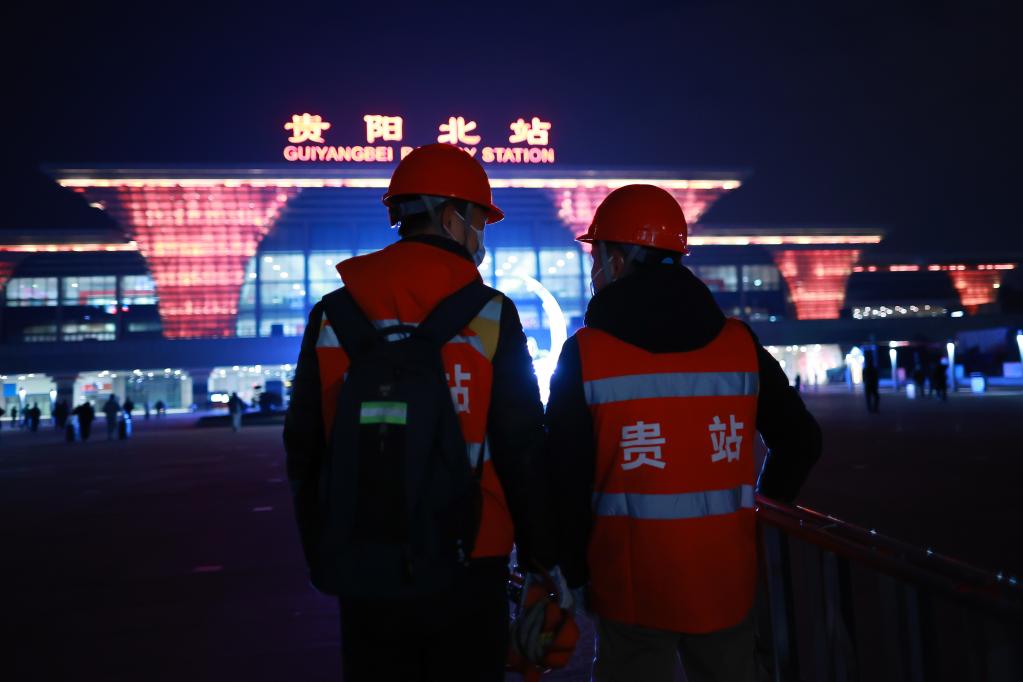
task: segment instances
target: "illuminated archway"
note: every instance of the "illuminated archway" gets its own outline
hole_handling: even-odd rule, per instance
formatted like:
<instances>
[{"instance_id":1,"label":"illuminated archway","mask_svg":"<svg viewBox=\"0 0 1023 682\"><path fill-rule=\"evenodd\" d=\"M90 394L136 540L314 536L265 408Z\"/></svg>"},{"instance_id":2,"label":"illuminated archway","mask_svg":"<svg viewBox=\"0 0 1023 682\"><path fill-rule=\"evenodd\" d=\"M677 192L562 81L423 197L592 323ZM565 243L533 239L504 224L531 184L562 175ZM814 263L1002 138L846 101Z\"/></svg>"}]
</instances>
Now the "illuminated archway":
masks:
<instances>
[{"instance_id":1,"label":"illuminated archway","mask_svg":"<svg viewBox=\"0 0 1023 682\"><path fill-rule=\"evenodd\" d=\"M533 358L533 365L538 381L542 402L546 405L549 396L550 382L560 356L562 348L568 337L568 329L567 320L561 307L557 300L547 288L536 279L528 275L520 273L506 276L506 280L520 280L527 292L538 297L549 322L550 348L545 355L538 355Z\"/></svg>"}]
</instances>

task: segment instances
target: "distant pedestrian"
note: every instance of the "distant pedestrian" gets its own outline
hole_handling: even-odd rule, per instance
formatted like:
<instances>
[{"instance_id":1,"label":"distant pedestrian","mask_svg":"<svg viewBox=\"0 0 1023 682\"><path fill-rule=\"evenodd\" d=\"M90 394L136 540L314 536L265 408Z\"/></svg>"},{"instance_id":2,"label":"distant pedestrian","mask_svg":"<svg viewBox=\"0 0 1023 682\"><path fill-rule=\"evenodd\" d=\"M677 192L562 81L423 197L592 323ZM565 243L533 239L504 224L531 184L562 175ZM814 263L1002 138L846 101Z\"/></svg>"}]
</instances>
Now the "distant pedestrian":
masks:
<instances>
[{"instance_id":1,"label":"distant pedestrian","mask_svg":"<svg viewBox=\"0 0 1023 682\"><path fill-rule=\"evenodd\" d=\"M236 392L232 392L228 402L228 408L231 419L232 430L237 433L241 427L242 416L247 406L245 402L238 396Z\"/></svg>"},{"instance_id":2,"label":"distant pedestrian","mask_svg":"<svg viewBox=\"0 0 1023 682\"><path fill-rule=\"evenodd\" d=\"M877 368L874 363L871 354L867 354L865 364L863 370L863 382L865 391L868 413L878 413L880 397L879 394L879 377Z\"/></svg>"},{"instance_id":3,"label":"distant pedestrian","mask_svg":"<svg viewBox=\"0 0 1023 682\"><path fill-rule=\"evenodd\" d=\"M794 387L796 392L800 392L801 388L801 375L797 373L795 377L794 383Z\"/></svg>"},{"instance_id":4,"label":"distant pedestrian","mask_svg":"<svg viewBox=\"0 0 1023 682\"><path fill-rule=\"evenodd\" d=\"M122 408L127 418L130 419L132 415L131 414L135 406L135 405L130 398L126 398L122 406Z\"/></svg>"},{"instance_id":5,"label":"distant pedestrian","mask_svg":"<svg viewBox=\"0 0 1023 682\"><path fill-rule=\"evenodd\" d=\"M103 411L106 416L107 436L108 440L114 440L116 436L118 415L122 409L114 394L111 394L103 407Z\"/></svg>"},{"instance_id":6,"label":"distant pedestrian","mask_svg":"<svg viewBox=\"0 0 1023 682\"><path fill-rule=\"evenodd\" d=\"M63 400L58 401L54 408L53 414L55 427L62 430L65 428L68 417L70 413L70 408L67 401L62 399Z\"/></svg>"},{"instance_id":7,"label":"distant pedestrian","mask_svg":"<svg viewBox=\"0 0 1023 682\"><path fill-rule=\"evenodd\" d=\"M916 386L916 391L917 395L923 397L925 388L926 374L924 367L918 363L913 370L913 381Z\"/></svg>"},{"instance_id":8,"label":"distant pedestrian","mask_svg":"<svg viewBox=\"0 0 1023 682\"><path fill-rule=\"evenodd\" d=\"M947 401L947 365L943 363L935 365L931 379L931 382L935 392L942 401Z\"/></svg>"},{"instance_id":9,"label":"distant pedestrian","mask_svg":"<svg viewBox=\"0 0 1023 682\"><path fill-rule=\"evenodd\" d=\"M166 406L163 400L158 400L154 405L156 412L156 416L159 417L165 414Z\"/></svg>"},{"instance_id":10,"label":"distant pedestrian","mask_svg":"<svg viewBox=\"0 0 1023 682\"><path fill-rule=\"evenodd\" d=\"M2 418L5 413L6 415L6 411L1 405L0 407L0 430L2 430Z\"/></svg>"},{"instance_id":11,"label":"distant pedestrian","mask_svg":"<svg viewBox=\"0 0 1023 682\"><path fill-rule=\"evenodd\" d=\"M151 409L148 400L145 400L143 404L144 412L144 419L149 420L151 413Z\"/></svg>"},{"instance_id":12,"label":"distant pedestrian","mask_svg":"<svg viewBox=\"0 0 1023 682\"><path fill-rule=\"evenodd\" d=\"M33 432L38 432L39 425L41 420L41 411L37 403L33 403L33 407L28 410L27 411L30 429Z\"/></svg>"},{"instance_id":13,"label":"distant pedestrian","mask_svg":"<svg viewBox=\"0 0 1023 682\"><path fill-rule=\"evenodd\" d=\"M90 402L84 400L82 404L76 407L73 412L78 418L81 441L87 441L91 433L91 427L95 417L95 411Z\"/></svg>"},{"instance_id":14,"label":"distant pedestrian","mask_svg":"<svg viewBox=\"0 0 1023 682\"><path fill-rule=\"evenodd\" d=\"M12 429L17 427L18 423L18 410L17 406L11 407L11 423Z\"/></svg>"},{"instance_id":15,"label":"distant pedestrian","mask_svg":"<svg viewBox=\"0 0 1023 682\"><path fill-rule=\"evenodd\" d=\"M25 429L29 428L31 416L31 408L27 406L22 409L22 415L21 428Z\"/></svg>"}]
</instances>

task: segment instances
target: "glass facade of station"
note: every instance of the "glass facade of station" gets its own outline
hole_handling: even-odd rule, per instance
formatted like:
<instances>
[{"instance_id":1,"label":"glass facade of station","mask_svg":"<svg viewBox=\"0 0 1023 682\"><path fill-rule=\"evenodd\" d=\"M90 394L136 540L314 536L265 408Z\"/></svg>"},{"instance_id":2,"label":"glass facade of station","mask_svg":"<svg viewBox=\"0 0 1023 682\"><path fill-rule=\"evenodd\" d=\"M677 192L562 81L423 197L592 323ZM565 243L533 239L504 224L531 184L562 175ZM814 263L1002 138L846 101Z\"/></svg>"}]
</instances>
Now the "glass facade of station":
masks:
<instances>
[{"instance_id":1,"label":"glass facade of station","mask_svg":"<svg viewBox=\"0 0 1023 682\"><path fill-rule=\"evenodd\" d=\"M240 298L237 331L239 337L295 336L303 333L311 307L323 296L342 284L335 266L342 260L374 250L350 251L337 249L303 252L264 250L250 261ZM540 343L549 343L548 323L539 298L529 292L521 275L537 280L554 296L568 321L580 323L589 295L589 257L582 249L571 244L560 247L535 249L511 247L491 249L479 269L484 282L506 293L516 303L524 329Z\"/></svg>"}]
</instances>

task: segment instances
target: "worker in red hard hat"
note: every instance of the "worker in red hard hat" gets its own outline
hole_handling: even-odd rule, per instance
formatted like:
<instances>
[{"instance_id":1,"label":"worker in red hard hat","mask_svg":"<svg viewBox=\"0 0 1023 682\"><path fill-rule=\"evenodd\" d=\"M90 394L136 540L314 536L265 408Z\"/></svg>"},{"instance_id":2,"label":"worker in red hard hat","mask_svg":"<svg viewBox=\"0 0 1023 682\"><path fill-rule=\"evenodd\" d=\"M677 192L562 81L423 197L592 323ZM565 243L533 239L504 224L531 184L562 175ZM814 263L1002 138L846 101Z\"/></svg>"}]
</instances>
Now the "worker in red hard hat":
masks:
<instances>
[{"instance_id":1,"label":"worker in red hard hat","mask_svg":"<svg viewBox=\"0 0 1023 682\"><path fill-rule=\"evenodd\" d=\"M725 317L707 286L681 263L687 251L688 227L681 207L670 193L652 185L630 185L612 191L597 209L587 232L577 239L592 245L594 296L588 306L584 327L565 344L552 383L547 410L548 455L559 525L559 560L568 583L598 617L595 681L675 680L680 657L688 680L753 681L755 673L752 610L757 574L754 497L757 481L752 444L758 431L771 450L759 478L760 493L786 501L794 499L821 451L821 431L777 363L744 322Z\"/></svg>"},{"instance_id":2,"label":"worker in red hard hat","mask_svg":"<svg viewBox=\"0 0 1023 682\"><path fill-rule=\"evenodd\" d=\"M344 680L503 680L508 646L508 561L514 543L520 562L541 567L559 578L545 481L543 409L522 326L512 300L483 284L478 269L485 255L484 231L504 217L493 201L489 178L480 163L452 145L432 144L414 150L396 167L383 201L400 240L377 252L349 259L337 265L344 287L324 297L312 310L298 363L283 437L301 538L314 587L339 598ZM422 399L422 386L440 390L441 402ZM369 330L359 338L356 326ZM363 400L365 391L379 396Z\"/></svg>"}]
</instances>

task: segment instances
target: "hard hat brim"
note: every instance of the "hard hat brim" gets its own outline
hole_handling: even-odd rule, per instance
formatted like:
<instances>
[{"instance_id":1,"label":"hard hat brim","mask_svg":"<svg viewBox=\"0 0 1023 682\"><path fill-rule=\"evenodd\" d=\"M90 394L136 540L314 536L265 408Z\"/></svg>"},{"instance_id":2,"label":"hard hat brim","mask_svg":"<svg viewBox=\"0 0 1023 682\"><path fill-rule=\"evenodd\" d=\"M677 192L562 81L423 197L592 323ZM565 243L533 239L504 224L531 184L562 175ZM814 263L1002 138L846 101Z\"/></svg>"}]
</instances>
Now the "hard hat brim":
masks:
<instances>
[{"instance_id":1,"label":"hard hat brim","mask_svg":"<svg viewBox=\"0 0 1023 682\"><path fill-rule=\"evenodd\" d=\"M483 208L486 212L487 218L486 223L487 225L499 222L504 219L505 216L503 211L493 203L483 205L464 197L453 195L430 195L433 196L442 196L446 199L457 199L463 201L467 201ZM382 203L388 207L392 207L394 195L388 193L382 196Z\"/></svg>"}]
</instances>

